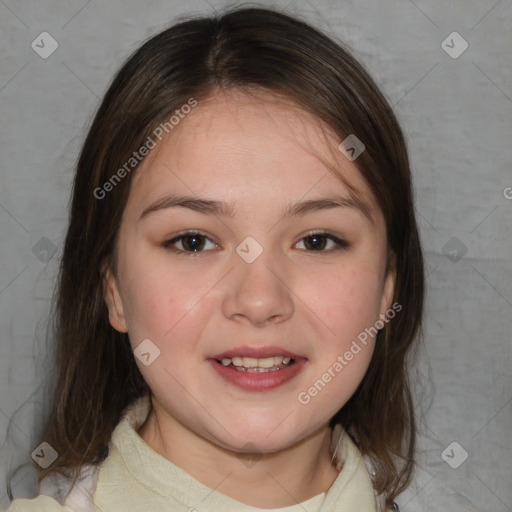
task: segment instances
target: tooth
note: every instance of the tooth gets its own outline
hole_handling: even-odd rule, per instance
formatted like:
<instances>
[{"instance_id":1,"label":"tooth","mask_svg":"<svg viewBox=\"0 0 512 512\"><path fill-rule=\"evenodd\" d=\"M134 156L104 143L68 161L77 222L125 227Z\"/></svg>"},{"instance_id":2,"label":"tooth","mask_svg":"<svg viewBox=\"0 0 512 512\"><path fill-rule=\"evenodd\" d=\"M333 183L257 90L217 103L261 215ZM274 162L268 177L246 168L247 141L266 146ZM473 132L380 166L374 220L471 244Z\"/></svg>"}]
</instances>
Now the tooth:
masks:
<instances>
[{"instance_id":1,"label":"tooth","mask_svg":"<svg viewBox=\"0 0 512 512\"><path fill-rule=\"evenodd\" d=\"M258 367L258 359L250 357L244 357L242 358L243 364L243 366L247 368L254 368Z\"/></svg>"},{"instance_id":2,"label":"tooth","mask_svg":"<svg viewBox=\"0 0 512 512\"><path fill-rule=\"evenodd\" d=\"M223 358L220 363L224 366L232 365L241 369L258 369L267 370L277 366L285 365L289 364L292 358L281 356L272 356L264 358L256 358L244 356L236 356L232 358Z\"/></svg>"},{"instance_id":3,"label":"tooth","mask_svg":"<svg viewBox=\"0 0 512 512\"><path fill-rule=\"evenodd\" d=\"M261 368L271 368L275 365L274 360L276 358L272 357L268 357L266 358L262 358L258 359L258 366Z\"/></svg>"}]
</instances>

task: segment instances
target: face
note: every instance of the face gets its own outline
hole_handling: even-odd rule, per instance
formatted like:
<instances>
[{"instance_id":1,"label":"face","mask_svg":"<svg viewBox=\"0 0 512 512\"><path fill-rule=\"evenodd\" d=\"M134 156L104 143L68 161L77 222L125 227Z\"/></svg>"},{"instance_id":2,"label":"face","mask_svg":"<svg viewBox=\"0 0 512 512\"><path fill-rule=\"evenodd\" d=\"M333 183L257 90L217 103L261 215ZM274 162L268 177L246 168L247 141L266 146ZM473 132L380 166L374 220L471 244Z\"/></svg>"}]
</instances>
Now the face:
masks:
<instances>
[{"instance_id":1,"label":"face","mask_svg":"<svg viewBox=\"0 0 512 512\"><path fill-rule=\"evenodd\" d=\"M240 450L249 442L265 453L287 448L327 425L330 418L346 403L363 378L373 351L375 339L367 335L365 345L357 339L390 308L394 283L393 273L386 273L387 251L385 221L356 166L336 149L340 141L327 133L316 118L267 94L256 97L236 92L215 95L199 104L146 158L133 178L119 233L117 276L107 272L105 295L113 328L128 333L134 351L145 339L145 360L135 359L169 425L177 425L227 450ZM325 162L333 164L344 179L335 176ZM346 184L356 191L359 201L354 201Z\"/></svg>"}]
</instances>

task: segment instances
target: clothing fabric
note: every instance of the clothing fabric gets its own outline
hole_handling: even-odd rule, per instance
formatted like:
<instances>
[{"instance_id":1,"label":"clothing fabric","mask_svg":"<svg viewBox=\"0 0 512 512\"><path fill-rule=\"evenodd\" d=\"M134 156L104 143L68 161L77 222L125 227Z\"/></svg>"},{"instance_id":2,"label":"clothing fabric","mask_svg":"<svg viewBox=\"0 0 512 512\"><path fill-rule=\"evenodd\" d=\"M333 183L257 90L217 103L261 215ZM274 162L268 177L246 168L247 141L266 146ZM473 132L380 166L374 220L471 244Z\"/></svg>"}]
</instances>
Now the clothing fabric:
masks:
<instances>
[{"instance_id":1,"label":"clothing fabric","mask_svg":"<svg viewBox=\"0 0 512 512\"><path fill-rule=\"evenodd\" d=\"M346 432L339 425L333 429L331 449L334 463L340 474L328 491L299 504L278 509L262 509L249 506L211 489L153 450L140 436L137 431L149 414L151 406L149 395L137 400L128 407L112 435L107 458L97 466L86 466L81 473L81 478L68 495L69 484L61 477L46 478L41 483L39 496L33 499L15 499L6 512L142 512L150 511L167 512L262 512L340 512L344 511L371 512L384 511L382 504L375 495L369 473L370 467Z\"/></svg>"}]
</instances>

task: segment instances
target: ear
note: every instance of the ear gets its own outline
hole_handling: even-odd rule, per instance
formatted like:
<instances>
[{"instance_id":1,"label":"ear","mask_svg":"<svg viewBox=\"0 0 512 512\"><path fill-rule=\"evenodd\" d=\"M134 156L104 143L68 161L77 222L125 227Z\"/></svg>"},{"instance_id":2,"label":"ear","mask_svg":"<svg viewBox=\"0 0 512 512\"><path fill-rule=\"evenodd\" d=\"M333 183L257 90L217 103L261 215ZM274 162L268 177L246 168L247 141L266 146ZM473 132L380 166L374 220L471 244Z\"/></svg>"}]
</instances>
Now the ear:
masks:
<instances>
[{"instance_id":1,"label":"ear","mask_svg":"<svg viewBox=\"0 0 512 512\"><path fill-rule=\"evenodd\" d=\"M128 331L125 316L124 309L119 291L118 289L117 280L109 265L105 263L102 266L104 300L105 300L109 313L109 320L112 327L118 331L124 333Z\"/></svg>"},{"instance_id":2,"label":"ear","mask_svg":"<svg viewBox=\"0 0 512 512\"><path fill-rule=\"evenodd\" d=\"M381 301L380 310L380 315L385 315L387 311L391 308L396 284L396 258L394 254L390 253L389 258L388 256L387 272L384 283Z\"/></svg>"}]
</instances>

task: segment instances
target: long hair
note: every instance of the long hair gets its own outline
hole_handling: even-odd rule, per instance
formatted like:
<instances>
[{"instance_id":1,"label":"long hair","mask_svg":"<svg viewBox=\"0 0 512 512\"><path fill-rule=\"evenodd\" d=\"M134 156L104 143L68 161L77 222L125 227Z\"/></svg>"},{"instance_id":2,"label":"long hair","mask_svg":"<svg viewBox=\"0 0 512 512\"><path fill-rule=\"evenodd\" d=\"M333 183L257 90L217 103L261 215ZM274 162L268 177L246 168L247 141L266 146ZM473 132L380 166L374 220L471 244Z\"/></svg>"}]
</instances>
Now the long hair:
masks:
<instances>
[{"instance_id":1,"label":"long hair","mask_svg":"<svg viewBox=\"0 0 512 512\"><path fill-rule=\"evenodd\" d=\"M375 466L374 488L390 502L408 485L414 463L415 424L406 364L420 329L424 290L423 260L414 212L409 161L404 137L393 111L367 71L351 55L342 45L304 22L279 11L260 8L239 8L209 17L194 18L179 22L148 40L126 61L111 83L91 125L78 160L72 194L70 220L61 263L56 305L56 380L52 408L43 437L60 455L50 467L38 470L39 481L50 474L59 474L76 480L83 465L98 464L125 407L150 390L137 368L127 335L112 329L103 296L104 263L116 269L116 241L135 168L127 170L126 163L161 123L192 98L199 102L217 89L264 90L286 98L312 114L336 133L341 141L353 133L365 144L365 150L354 162L376 198L386 222L388 246L395 256L396 284L394 299L403 310L379 332L370 366L354 395L333 418L331 424L340 423Z\"/></svg>"}]
</instances>

